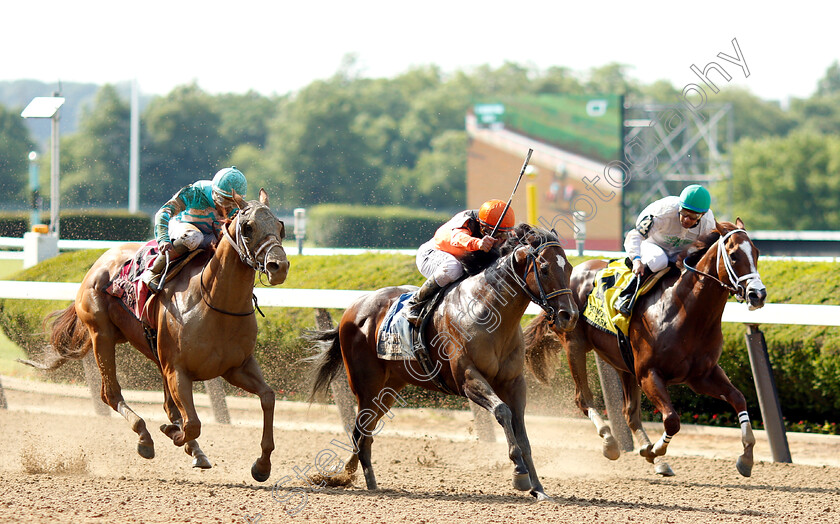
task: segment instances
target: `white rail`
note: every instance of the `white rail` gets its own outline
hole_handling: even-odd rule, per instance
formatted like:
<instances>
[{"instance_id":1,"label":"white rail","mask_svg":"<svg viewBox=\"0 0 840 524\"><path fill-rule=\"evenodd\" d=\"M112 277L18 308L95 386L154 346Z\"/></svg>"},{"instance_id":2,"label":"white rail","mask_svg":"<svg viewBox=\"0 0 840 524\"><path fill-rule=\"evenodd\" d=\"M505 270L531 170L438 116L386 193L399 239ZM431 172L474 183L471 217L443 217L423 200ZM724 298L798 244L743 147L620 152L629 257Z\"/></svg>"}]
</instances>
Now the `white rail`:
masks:
<instances>
[{"instance_id":1,"label":"white rail","mask_svg":"<svg viewBox=\"0 0 840 524\"><path fill-rule=\"evenodd\" d=\"M728 302L722 318L723 322L750 324L781 324L835 326L840 326L840 306L828 305L768 304L759 310L749 311L745 304ZM255 293L261 307L289 307L345 309L355 300L369 291L357 290L300 289L284 288L256 288ZM74 300L80 283L61 283L0 280L0 298L56 300ZM538 305L531 304L525 313L534 315L540 312Z\"/></svg>"}]
</instances>

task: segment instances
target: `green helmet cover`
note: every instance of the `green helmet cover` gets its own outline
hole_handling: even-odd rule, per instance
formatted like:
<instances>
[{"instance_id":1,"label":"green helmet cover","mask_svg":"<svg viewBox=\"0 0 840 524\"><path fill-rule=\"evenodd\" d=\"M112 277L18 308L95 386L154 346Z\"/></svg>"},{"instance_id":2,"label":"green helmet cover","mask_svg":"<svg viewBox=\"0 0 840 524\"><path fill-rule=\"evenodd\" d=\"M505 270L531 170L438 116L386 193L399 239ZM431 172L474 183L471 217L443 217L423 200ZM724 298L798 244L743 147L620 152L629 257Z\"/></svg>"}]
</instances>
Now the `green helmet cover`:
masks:
<instances>
[{"instance_id":1,"label":"green helmet cover","mask_svg":"<svg viewBox=\"0 0 840 524\"><path fill-rule=\"evenodd\" d=\"M709 210L711 202L711 198L708 190L701 186L696 184L693 184L686 187L680 194L680 203L683 208L700 213L704 213Z\"/></svg>"},{"instance_id":2,"label":"green helmet cover","mask_svg":"<svg viewBox=\"0 0 840 524\"><path fill-rule=\"evenodd\" d=\"M231 198L234 190L239 196L245 198L247 191L247 181L243 173L233 166L219 170L215 175L212 181L213 185L213 190L228 198Z\"/></svg>"}]
</instances>

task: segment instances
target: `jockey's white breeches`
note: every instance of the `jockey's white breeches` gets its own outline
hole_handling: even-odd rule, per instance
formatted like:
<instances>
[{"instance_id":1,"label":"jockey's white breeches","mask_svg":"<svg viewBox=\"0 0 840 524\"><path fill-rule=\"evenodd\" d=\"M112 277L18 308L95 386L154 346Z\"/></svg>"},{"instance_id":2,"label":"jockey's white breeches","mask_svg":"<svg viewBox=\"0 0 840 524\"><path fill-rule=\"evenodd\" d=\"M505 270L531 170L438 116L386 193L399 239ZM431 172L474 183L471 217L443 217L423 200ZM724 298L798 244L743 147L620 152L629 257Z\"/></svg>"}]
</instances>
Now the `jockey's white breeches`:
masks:
<instances>
[{"instance_id":1,"label":"jockey's white breeches","mask_svg":"<svg viewBox=\"0 0 840 524\"><path fill-rule=\"evenodd\" d=\"M464 268L460 261L453 255L436 249L432 239L422 245L418 250L416 258L416 263L419 270L422 275L427 278L433 278L438 285L442 287L460 278L464 273Z\"/></svg>"},{"instance_id":2,"label":"jockey's white breeches","mask_svg":"<svg viewBox=\"0 0 840 524\"><path fill-rule=\"evenodd\" d=\"M641 262L648 267L651 271L656 272L666 268L669 262L669 255L658 245L650 241L644 240L640 246L640 252Z\"/></svg>"}]
</instances>

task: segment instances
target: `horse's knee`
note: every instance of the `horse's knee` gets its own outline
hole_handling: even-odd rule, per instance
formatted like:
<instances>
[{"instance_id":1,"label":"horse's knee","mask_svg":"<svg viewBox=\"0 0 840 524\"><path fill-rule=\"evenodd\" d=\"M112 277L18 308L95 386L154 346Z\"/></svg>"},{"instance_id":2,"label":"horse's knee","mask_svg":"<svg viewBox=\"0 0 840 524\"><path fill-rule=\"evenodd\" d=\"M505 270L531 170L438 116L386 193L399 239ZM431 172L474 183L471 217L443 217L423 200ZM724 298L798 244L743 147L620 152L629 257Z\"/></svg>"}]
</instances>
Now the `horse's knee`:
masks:
<instances>
[{"instance_id":1,"label":"horse's knee","mask_svg":"<svg viewBox=\"0 0 840 524\"><path fill-rule=\"evenodd\" d=\"M275 394L272 389L268 389L259 395L261 403L261 406L264 411L270 411L274 409L275 403Z\"/></svg>"},{"instance_id":2,"label":"horse's knee","mask_svg":"<svg viewBox=\"0 0 840 524\"><path fill-rule=\"evenodd\" d=\"M182 430L184 437L184 441L189 441L197 439L200 435L201 427L201 422L197 420L191 420L185 423Z\"/></svg>"},{"instance_id":3,"label":"horse's knee","mask_svg":"<svg viewBox=\"0 0 840 524\"><path fill-rule=\"evenodd\" d=\"M499 424L500 424L504 427L510 424L512 420L512 413L509 407L506 404L502 403L496 406L493 410L493 414Z\"/></svg>"},{"instance_id":4,"label":"horse's knee","mask_svg":"<svg viewBox=\"0 0 840 524\"><path fill-rule=\"evenodd\" d=\"M672 436L679 432L680 428L680 420L679 416L675 412L671 412L663 419L663 423L665 431L667 434Z\"/></svg>"}]
</instances>

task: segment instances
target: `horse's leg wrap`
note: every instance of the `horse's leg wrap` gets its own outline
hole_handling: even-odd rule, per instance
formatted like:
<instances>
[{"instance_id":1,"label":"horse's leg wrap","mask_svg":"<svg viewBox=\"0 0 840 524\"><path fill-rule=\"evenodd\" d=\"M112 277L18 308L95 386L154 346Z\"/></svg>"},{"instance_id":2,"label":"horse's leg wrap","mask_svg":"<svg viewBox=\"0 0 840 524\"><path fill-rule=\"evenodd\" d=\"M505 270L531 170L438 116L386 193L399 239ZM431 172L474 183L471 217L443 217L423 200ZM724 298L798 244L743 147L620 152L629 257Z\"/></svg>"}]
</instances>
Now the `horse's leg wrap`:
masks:
<instances>
[{"instance_id":1,"label":"horse's leg wrap","mask_svg":"<svg viewBox=\"0 0 840 524\"><path fill-rule=\"evenodd\" d=\"M620 451L618 442L612 434L610 426L607 424L594 408L589 408L587 411L587 415L595 425L599 435L601 436L604 442L603 443L602 452L604 456L610 460L617 460L620 456Z\"/></svg>"},{"instance_id":2,"label":"horse's leg wrap","mask_svg":"<svg viewBox=\"0 0 840 524\"><path fill-rule=\"evenodd\" d=\"M155 454L153 440L146 427L145 421L130 408L122 399L117 406L117 411L131 424L131 429L139 435L139 441L137 447L138 454L145 458L149 459L154 458Z\"/></svg>"},{"instance_id":3,"label":"horse's leg wrap","mask_svg":"<svg viewBox=\"0 0 840 524\"><path fill-rule=\"evenodd\" d=\"M745 477L751 476L751 471L754 463L753 454L753 450L755 443L755 439L748 414L745 410L738 413L742 436L742 443L744 447L744 453L738 459L736 463L736 467L740 474Z\"/></svg>"},{"instance_id":4,"label":"horse's leg wrap","mask_svg":"<svg viewBox=\"0 0 840 524\"><path fill-rule=\"evenodd\" d=\"M673 437L672 435L669 435L666 430L662 435L658 441L653 445L652 451L655 456L660 456L665 454L667 450L668 445Z\"/></svg>"}]
</instances>

